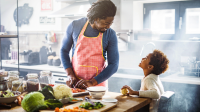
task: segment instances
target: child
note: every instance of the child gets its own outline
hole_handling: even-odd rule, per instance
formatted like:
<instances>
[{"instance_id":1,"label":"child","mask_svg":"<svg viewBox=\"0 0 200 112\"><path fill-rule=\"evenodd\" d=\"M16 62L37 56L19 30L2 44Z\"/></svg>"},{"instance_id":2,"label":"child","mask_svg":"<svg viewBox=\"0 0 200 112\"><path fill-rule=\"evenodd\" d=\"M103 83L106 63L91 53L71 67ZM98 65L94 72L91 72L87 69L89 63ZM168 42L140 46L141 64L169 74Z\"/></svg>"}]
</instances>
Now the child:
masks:
<instances>
[{"instance_id":1,"label":"child","mask_svg":"<svg viewBox=\"0 0 200 112\"><path fill-rule=\"evenodd\" d=\"M152 98L152 102L150 104L150 112L157 112L159 100L161 96L164 92L164 89L162 84L159 78L159 76L160 74L165 72L168 68L169 61L164 53L158 50L154 50L153 53L148 54L147 57L143 58L142 59L141 63L138 65L143 69L144 75L144 77L141 82L141 87L139 91L135 91L130 87L126 85L121 88L122 89L126 88L130 92L127 94L132 95L137 95L140 97L145 97Z\"/></svg>"}]
</instances>

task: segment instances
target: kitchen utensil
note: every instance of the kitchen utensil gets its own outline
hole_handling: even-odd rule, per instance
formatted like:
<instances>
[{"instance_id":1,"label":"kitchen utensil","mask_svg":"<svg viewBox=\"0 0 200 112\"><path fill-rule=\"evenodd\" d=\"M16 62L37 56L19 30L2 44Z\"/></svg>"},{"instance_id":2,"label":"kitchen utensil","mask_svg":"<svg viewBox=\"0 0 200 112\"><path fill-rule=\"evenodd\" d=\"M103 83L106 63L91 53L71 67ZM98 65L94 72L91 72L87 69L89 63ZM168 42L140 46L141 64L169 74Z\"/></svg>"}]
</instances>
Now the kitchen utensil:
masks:
<instances>
[{"instance_id":1,"label":"kitchen utensil","mask_svg":"<svg viewBox=\"0 0 200 112\"><path fill-rule=\"evenodd\" d=\"M85 97L85 100L90 103L94 106L96 105L88 98L90 97Z\"/></svg>"}]
</instances>

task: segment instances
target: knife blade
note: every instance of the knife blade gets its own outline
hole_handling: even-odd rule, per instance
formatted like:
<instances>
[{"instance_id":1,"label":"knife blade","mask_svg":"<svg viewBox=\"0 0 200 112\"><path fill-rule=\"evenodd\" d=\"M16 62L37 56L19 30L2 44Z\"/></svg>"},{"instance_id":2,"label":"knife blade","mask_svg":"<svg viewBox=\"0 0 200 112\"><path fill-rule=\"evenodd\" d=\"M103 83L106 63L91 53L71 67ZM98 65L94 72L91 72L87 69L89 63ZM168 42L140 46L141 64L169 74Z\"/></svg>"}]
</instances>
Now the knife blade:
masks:
<instances>
[{"instance_id":1,"label":"knife blade","mask_svg":"<svg viewBox=\"0 0 200 112\"><path fill-rule=\"evenodd\" d=\"M94 106L96 105L88 98L90 97L85 97L85 100L90 103Z\"/></svg>"}]
</instances>

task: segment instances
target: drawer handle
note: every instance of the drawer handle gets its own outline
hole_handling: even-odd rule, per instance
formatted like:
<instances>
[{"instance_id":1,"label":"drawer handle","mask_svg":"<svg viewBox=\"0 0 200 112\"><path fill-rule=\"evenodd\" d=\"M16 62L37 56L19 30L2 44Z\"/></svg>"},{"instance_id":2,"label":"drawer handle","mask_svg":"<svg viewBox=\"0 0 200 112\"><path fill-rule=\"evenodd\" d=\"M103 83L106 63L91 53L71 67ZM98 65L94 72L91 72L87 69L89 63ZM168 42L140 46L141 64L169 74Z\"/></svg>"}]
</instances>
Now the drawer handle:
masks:
<instances>
[{"instance_id":1,"label":"drawer handle","mask_svg":"<svg viewBox=\"0 0 200 112\"><path fill-rule=\"evenodd\" d=\"M59 78L58 80L65 80L63 78Z\"/></svg>"}]
</instances>

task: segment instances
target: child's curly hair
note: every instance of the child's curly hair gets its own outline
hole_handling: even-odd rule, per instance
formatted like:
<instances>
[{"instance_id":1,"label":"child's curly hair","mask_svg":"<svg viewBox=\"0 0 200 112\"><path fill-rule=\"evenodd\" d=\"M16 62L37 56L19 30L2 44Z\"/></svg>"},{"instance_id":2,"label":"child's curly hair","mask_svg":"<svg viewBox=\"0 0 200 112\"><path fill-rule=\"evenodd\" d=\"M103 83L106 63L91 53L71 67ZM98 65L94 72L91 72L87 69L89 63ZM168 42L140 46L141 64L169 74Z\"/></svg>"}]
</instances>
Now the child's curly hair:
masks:
<instances>
[{"instance_id":1,"label":"child's curly hair","mask_svg":"<svg viewBox=\"0 0 200 112\"><path fill-rule=\"evenodd\" d=\"M166 72L169 66L168 63L169 65L169 61L167 57L162 51L158 50L154 50L151 56L149 64L154 66L152 73L156 75L160 75L160 74L165 72L165 70Z\"/></svg>"}]
</instances>

